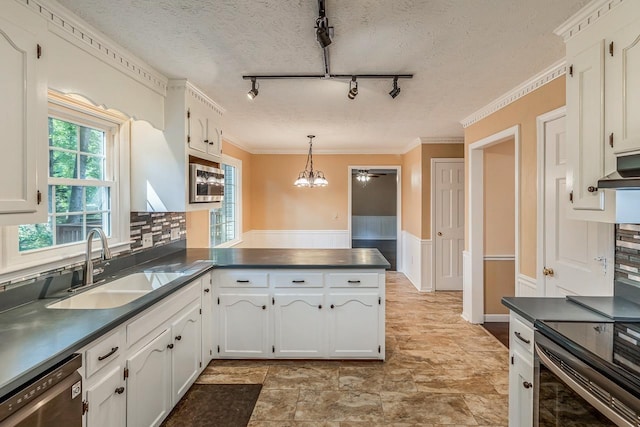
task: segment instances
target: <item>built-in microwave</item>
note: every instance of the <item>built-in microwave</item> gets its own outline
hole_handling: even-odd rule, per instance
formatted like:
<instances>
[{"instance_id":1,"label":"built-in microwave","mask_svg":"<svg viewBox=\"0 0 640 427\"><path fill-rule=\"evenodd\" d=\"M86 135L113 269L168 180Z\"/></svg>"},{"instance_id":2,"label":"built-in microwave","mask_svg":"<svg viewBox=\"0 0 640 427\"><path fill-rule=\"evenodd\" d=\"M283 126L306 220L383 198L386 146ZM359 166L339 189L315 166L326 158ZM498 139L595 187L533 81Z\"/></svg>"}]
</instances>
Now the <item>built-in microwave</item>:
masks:
<instances>
[{"instance_id":1,"label":"built-in microwave","mask_svg":"<svg viewBox=\"0 0 640 427\"><path fill-rule=\"evenodd\" d=\"M222 202L224 194L224 171L221 169L197 163L190 163L190 203L201 203Z\"/></svg>"}]
</instances>

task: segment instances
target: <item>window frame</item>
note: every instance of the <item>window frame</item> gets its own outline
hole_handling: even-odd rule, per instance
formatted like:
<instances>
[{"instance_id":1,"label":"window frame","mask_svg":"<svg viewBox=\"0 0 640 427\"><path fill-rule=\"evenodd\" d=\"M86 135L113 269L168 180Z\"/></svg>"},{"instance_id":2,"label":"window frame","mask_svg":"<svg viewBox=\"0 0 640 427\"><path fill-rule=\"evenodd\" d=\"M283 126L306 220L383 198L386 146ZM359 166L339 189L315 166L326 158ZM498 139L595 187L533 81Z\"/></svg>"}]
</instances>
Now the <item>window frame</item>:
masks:
<instances>
[{"instance_id":1,"label":"window frame","mask_svg":"<svg viewBox=\"0 0 640 427\"><path fill-rule=\"evenodd\" d=\"M121 113L95 106L82 98L69 95L62 95L49 91L48 116L69 122L106 131L105 155L105 180L82 180L91 181L100 186L105 185L110 188L111 234L108 239L109 246L114 253L130 250L129 152L130 138L130 119ZM18 226L2 227L0 234L4 255L0 269L0 281L11 280L18 274L23 277L84 261L86 240L20 252L19 247ZM47 167L47 194L49 185L68 185L75 181L64 178L49 177L49 172ZM94 257L100 250L99 245L94 245ZM49 160L49 147L47 138L47 155Z\"/></svg>"},{"instance_id":2,"label":"window frame","mask_svg":"<svg viewBox=\"0 0 640 427\"><path fill-rule=\"evenodd\" d=\"M235 221L236 225L237 235L235 239L225 242L215 246L211 246L212 238L212 227L211 218L213 209L208 212L209 216L209 243L210 247L219 248L226 248L235 246L243 242L242 235L242 160L223 154L221 158L220 165L221 167L226 164L235 168L235 192L236 196L234 214Z\"/></svg>"}]
</instances>

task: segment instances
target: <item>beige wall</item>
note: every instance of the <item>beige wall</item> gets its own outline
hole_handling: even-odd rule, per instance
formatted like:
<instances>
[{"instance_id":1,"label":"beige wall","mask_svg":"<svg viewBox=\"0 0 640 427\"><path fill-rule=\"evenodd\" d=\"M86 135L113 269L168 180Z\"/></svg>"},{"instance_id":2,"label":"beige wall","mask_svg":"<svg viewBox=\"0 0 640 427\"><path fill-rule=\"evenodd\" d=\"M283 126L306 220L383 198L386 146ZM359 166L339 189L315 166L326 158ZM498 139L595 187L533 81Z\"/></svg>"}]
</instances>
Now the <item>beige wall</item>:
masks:
<instances>
[{"instance_id":1,"label":"beige wall","mask_svg":"<svg viewBox=\"0 0 640 427\"><path fill-rule=\"evenodd\" d=\"M418 146L403 155L402 176L402 229L417 237L421 237L422 233L421 227L422 215L422 160L421 156L422 152L421 146Z\"/></svg>"},{"instance_id":2,"label":"beige wall","mask_svg":"<svg viewBox=\"0 0 640 427\"><path fill-rule=\"evenodd\" d=\"M464 157L464 144L422 144L422 151L421 155L422 165L422 209L421 234L417 235L424 239L431 239L431 234L431 159L436 158L460 158Z\"/></svg>"},{"instance_id":3,"label":"beige wall","mask_svg":"<svg viewBox=\"0 0 640 427\"><path fill-rule=\"evenodd\" d=\"M501 304L501 298L505 296L515 296L515 265L514 261L508 260L486 260L484 263L484 304L485 314L508 314L508 309Z\"/></svg>"},{"instance_id":4,"label":"beige wall","mask_svg":"<svg viewBox=\"0 0 640 427\"><path fill-rule=\"evenodd\" d=\"M515 166L514 139L485 148L483 157L484 165L484 251L485 255L515 255Z\"/></svg>"},{"instance_id":5,"label":"beige wall","mask_svg":"<svg viewBox=\"0 0 640 427\"><path fill-rule=\"evenodd\" d=\"M532 92L500 110L470 126L465 129L465 149L474 142L516 125L520 126L521 143L520 148L520 186L519 190L520 198L520 273L536 278L536 238L537 168L536 151L537 147L536 134L536 117L542 114L565 105L565 77L560 77ZM466 209L466 220L465 245L468 250L468 235L469 213ZM468 184L465 190L468 204ZM465 164L468 177L468 159Z\"/></svg>"}]
</instances>

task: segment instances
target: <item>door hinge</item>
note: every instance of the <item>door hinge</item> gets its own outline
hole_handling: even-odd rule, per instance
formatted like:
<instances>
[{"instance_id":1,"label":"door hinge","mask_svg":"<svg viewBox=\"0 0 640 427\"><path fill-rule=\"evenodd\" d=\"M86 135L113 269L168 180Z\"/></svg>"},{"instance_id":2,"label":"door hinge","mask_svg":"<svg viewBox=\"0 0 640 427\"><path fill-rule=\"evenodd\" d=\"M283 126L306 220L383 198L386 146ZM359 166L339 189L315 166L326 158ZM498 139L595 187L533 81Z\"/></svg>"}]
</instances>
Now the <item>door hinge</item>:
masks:
<instances>
[{"instance_id":1,"label":"door hinge","mask_svg":"<svg viewBox=\"0 0 640 427\"><path fill-rule=\"evenodd\" d=\"M201 369L202 365L202 362L199 362L199 366Z\"/></svg>"},{"instance_id":2,"label":"door hinge","mask_svg":"<svg viewBox=\"0 0 640 427\"><path fill-rule=\"evenodd\" d=\"M573 65L570 65L569 68L569 74L572 78L573 76Z\"/></svg>"},{"instance_id":3,"label":"door hinge","mask_svg":"<svg viewBox=\"0 0 640 427\"><path fill-rule=\"evenodd\" d=\"M379 297L378 300L378 304L381 305L381 297Z\"/></svg>"},{"instance_id":4,"label":"door hinge","mask_svg":"<svg viewBox=\"0 0 640 427\"><path fill-rule=\"evenodd\" d=\"M510 358L511 362L511 365L514 365L514 356L511 356L511 360Z\"/></svg>"},{"instance_id":5,"label":"door hinge","mask_svg":"<svg viewBox=\"0 0 640 427\"><path fill-rule=\"evenodd\" d=\"M42 194L38 189L37 191L37 203L38 205L42 203Z\"/></svg>"},{"instance_id":6,"label":"door hinge","mask_svg":"<svg viewBox=\"0 0 640 427\"><path fill-rule=\"evenodd\" d=\"M275 300L272 296L272 305L275 305Z\"/></svg>"},{"instance_id":7,"label":"door hinge","mask_svg":"<svg viewBox=\"0 0 640 427\"><path fill-rule=\"evenodd\" d=\"M82 404L82 415L86 414L89 410L89 402L87 401L83 401Z\"/></svg>"},{"instance_id":8,"label":"door hinge","mask_svg":"<svg viewBox=\"0 0 640 427\"><path fill-rule=\"evenodd\" d=\"M220 347L218 344L217 348L217 352L220 353Z\"/></svg>"},{"instance_id":9,"label":"door hinge","mask_svg":"<svg viewBox=\"0 0 640 427\"><path fill-rule=\"evenodd\" d=\"M615 56L614 55L614 42L612 41L609 45L609 52L611 57Z\"/></svg>"},{"instance_id":10,"label":"door hinge","mask_svg":"<svg viewBox=\"0 0 640 427\"><path fill-rule=\"evenodd\" d=\"M199 309L199 314L202 315L202 309Z\"/></svg>"},{"instance_id":11,"label":"door hinge","mask_svg":"<svg viewBox=\"0 0 640 427\"><path fill-rule=\"evenodd\" d=\"M218 296L217 300L217 304L220 305L220 299Z\"/></svg>"},{"instance_id":12,"label":"door hinge","mask_svg":"<svg viewBox=\"0 0 640 427\"><path fill-rule=\"evenodd\" d=\"M614 145L614 133L611 133L609 136L609 143L610 147L613 147Z\"/></svg>"},{"instance_id":13,"label":"door hinge","mask_svg":"<svg viewBox=\"0 0 640 427\"><path fill-rule=\"evenodd\" d=\"M573 203L573 192L572 190L569 194L569 199L570 203Z\"/></svg>"},{"instance_id":14,"label":"door hinge","mask_svg":"<svg viewBox=\"0 0 640 427\"><path fill-rule=\"evenodd\" d=\"M187 117L189 120L190 116L190 109L188 109L187 112Z\"/></svg>"},{"instance_id":15,"label":"door hinge","mask_svg":"<svg viewBox=\"0 0 640 427\"><path fill-rule=\"evenodd\" d=\"M211 349L210 352L209 352L211 356L213 355L213 351Z\"/></svg>"},{"instance_id":16,"label":"door hinge","mask_svg":"<svg viewBox=\"0 0 640 427\"><path fill-rule=\"evenodd\" d=\"M190 143L191 137L190 139L190 135L188 135L187 138L187 142Z\"/></svg>"},{"instance_id":17,"label":"door hinge","mask_svg":"<svg viewBox=\"0 0 640 427\"><path fill-rule=\"evenodd\" d=\"M211 286L212 284L212 278L210 276L209 282Z\"/></svg>"},{"instance_id":18,"label":"door hinge","mask_svg":"<svg viewBox=\"0 0 640 427\"><path fill-rule=\"evenodd\" d=\"M40 44L37 44L37 57L38 59L41 58L42 54L42 48Z\"/></svg>"},{"instance_id":19,"label":"door hinge","mask_svg":"<svg viewBox=\"0 0 640 427\"><path fill-rule=\"evenodd\" d=\"M275 346L272 346L272 353L275 353Z\"/></svg>"},{"instance_id":20,"label":"door hinge","mask_svg":"<svg viewBox=\"0 0 640 427\"><path fill-rule=\"evenodd\" d=\"M381 353L381 347L379 344L378 349L378 353Z\"/></svg>"},{"instance_id":21,"label":"door hinge","mask_svg":"<svg viewBox=\"0 0 640 427\"><path fill-rule=\"evenodd\" d=\"M123 378L126 379L129 377L129 370L126 366L124 369L124 371Z\"/></svg>"}]
</instances>

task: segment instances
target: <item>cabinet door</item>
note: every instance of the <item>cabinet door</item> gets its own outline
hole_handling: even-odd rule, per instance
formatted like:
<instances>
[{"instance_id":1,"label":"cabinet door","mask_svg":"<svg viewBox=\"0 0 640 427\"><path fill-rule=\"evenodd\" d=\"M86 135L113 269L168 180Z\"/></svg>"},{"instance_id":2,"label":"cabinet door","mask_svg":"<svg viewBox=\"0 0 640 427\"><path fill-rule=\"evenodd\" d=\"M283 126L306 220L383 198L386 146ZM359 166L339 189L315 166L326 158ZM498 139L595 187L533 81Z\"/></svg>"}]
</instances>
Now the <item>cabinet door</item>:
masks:
<instances>
[{"instance_id":1,"label":"cabinet door","mask_svg":"<svg viewBox=\"0 0 640 427\"><path fill-rule=\"evenodd\" d=\"M611 42L613 46L613 55L607 55L607 74L606 79L607 85L606 102L607 129L613 136L613 148L616 153L624 153L630 151L640 150L640 89L640 20L623 28L613 35Z\"/></svg>"},{"instance_id":2,"label":"cabinet door","mask_svg":"<svg viewBox=\"0 0 640 427\"><path fill-rule=\"evenodd\" d=\"M208 143L204 141L207 140L207 119L205 115L200 112L198 108L190 108L188 112L188 140L190 148L201 152L206 153L208 149Z\"/></svg>"},{"instance_id":3,"label":"cabinet door","mask_svg":"<svg viewBox=\"0 0 640 427\"><path fill-rule=\"evenodd\" d=\"M212 274L208 274L202 278L202 314L201 318L202 336L202 362L203 368L206 367L211 360L213 356L214 331L213 314L213 301L212 278Z\"/></svg>"},{"instance_id":4,"label":"cabinet door","mask_svg":"<svg viewBox=\"0 0 640 427\"><path fill-rule=\"evenodd\" d=\"M512 361L509 371L509 426L528 427L532 426L533 420L533 367L528 357L523 355L518 351L512 351Z\"/></svg>"},{"instance_id":5,"label":"cabinet door","mask_svg":"<svg viewBox=\"0 0 640 427\"><path fill-rule=\"evenodd\" d=\"M195 380L199 372L201 355L200 340L201 334L200 303L197 301L183 310L183 314L179 316L171 325L172 335L172 343L173 347L171 348L172 360L171 368L172 376L172 403L174 406L186 392Z\"/></svg>"},{"instance_id":6,"label":"cabinet door","mask_svg":"<svg viewBox=\"0 0 640 427\"><path fill-rule=\"evenodd\" d=\"M270 354L269 331L270 326L269 319L269 311L270 302L268 294L248 294L220 293L219 298L219 311L220 317L219 321L220 357L240 357L261 358L266 357Z\"/></svg>"},{"instance_id":7,"label":"cabinet door","mask_svg":"<svg viewBox=\"0 0 640 427\"><path fill-rule=\"evenodd\" d=\"M214 156L221 156L221 131L216 126L218 122L208 117L207 122L207 137L206 141L207 145L207 153Z\"/></svg>"},{"instance_id":8,"label":"cabinet door","mask_svg":"<svg viewBox=\"0 0 640 427\"><path fill-rule=\"evenodd\" d=\"M46 102L47 90L44 69L44 56L38 57L38 42L33 34L10 22L15 4L5 4L0 22L0 85L0 127L2 134L0 141L0 179L5 185L0 186L0 225L46 222L47 173L46 154L47 129ZM41 201L37 200L40 191Z\"/></svg>"},{"instance_id":9,"label":"cabinet door","mask_svg":"<svg viewBox=\"0 0 640 427\"><path fill-rule=\"evenodd\" d=\"M380 296L376 293L366 293L330 293L327 302L329 306L329 356L334 357L376 358L381 357L381 349L379 339L379 330Z\"/></svg>"},{"instance_id":10,"label":"cabinet door","mask_svg":"<svg viewBox=\"0 0 640 427\"><path fill-rule=\"evenodd\" d=\"M134 426L158 426L171 410L171 354L168 347L172 342L171 331L167 329L127 360L127 366L129 370L129 377L127 381L127 425Z\"/></svg>"},{"instance_id":11,"label":"cabinet door","mask_svg":"<svg viewBox=\"0 0 640 427\"><path fill-rule=\"evenodd\" d=\"M567 76L567 138L568 142L567 163L567 187L573 194L573 212L568 212L569 216L579 220L580 216L572 215L576 211L582 210L603 211L605 207L605 191L597 191L597 181L605 175L605 149L604 126L604 40L600 41L576 55L568 58L567 62L571 68Z\"/></svg>"},{"instance_id":12,"label":"cabinet door","mask_svg":"<svg viewBox=\"0 0 640 427\"><path fill-rule=\"evenodd\" d=\"M87 388L87 400L89 403L89 409L86 415L86 427L117 427L126 425L126 404L125 383L123 377L123 370L122 366L118 365L103 375L102 378Z\"/></svg>"},{"instance_id":13,"label":"cabinet door","mask_svg":"<svg viewBox=\"0 0 640 427\"><path fill-rule=\"evenodd\" d=\"M292 358L314 358L326 356L326 340L325 325L327 321L327 308L323 302L323 294L275 294L273 308L275 312L274 326L275 332L275 357Z\"/></svg>"}]
</instances>

